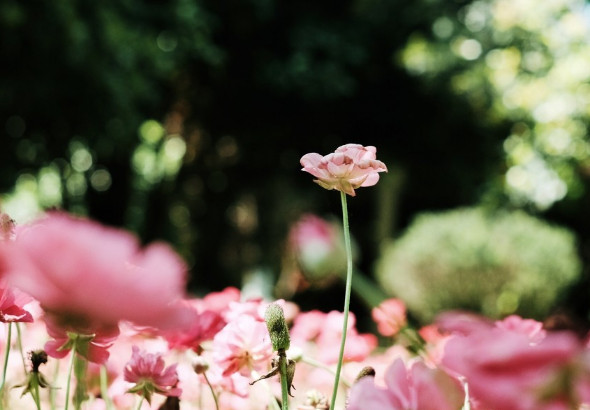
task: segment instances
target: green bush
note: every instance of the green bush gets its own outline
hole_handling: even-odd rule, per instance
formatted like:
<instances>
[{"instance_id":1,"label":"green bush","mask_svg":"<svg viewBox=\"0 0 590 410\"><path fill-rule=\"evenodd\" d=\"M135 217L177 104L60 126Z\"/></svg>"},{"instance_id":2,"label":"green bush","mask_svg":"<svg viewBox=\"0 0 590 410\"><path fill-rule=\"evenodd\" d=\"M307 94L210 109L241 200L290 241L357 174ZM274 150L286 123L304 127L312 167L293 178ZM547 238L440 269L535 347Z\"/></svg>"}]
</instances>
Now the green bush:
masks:
<instances>
[{"instance_id":1,"label":"green bush","mask_svg":"<svg viewBox=\"0 0 590 410\"><path fill-rule=\"evenodd\" d=\"M380 282L387 291L403 299L419 320L428 321L440 311L451 309L466 309L482 313L491 317L500 317L514 312L527 317L543 318L552 310L563 291L579 277L581 270L581 263L576 252L575 239L572 233L564 228L556 227L522 212L509 212L505 211L490 213L478 208L465 208L439 213L426 213L417 217L402 237L385 247L377 268L377 275Z\"/></svg>"}]
</instances>

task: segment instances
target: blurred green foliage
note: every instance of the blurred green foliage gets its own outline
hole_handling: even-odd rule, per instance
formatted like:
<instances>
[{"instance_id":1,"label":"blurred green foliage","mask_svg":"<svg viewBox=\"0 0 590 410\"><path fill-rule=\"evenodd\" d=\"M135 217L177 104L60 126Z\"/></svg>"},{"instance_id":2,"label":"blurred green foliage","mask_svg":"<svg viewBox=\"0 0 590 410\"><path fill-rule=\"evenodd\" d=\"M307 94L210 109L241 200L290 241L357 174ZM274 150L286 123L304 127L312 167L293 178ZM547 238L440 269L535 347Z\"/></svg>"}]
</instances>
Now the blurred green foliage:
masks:
<instances>
[{"instance_id":1,"label":"blurred green foliage","mask_svg":"<svg viewBox=\"0 0 590 410\"><path fill-rule=\"evenodd\" d=\"M567 229L557 227L519 211L511 212L490 212L480 208L462 208L453 211L420 214L401 237L387 246L378 265L378 279L385 289L404 300L413 314L424 322L430 321L436 314L449 309L467 309L497 318L514 313L529 317L543 319L555 309L566 290L578 280L581 272L581 262L577 254L575 238Z\"/></svg>"},{"instance_id":2,"label":"blurred green foliage","mask_svg":"<svg viewBox=\"0 0 590 410\"><path fill-rule=\"evenodd\" d=\"M162 238L172 243L190 264L192 289L199 292L240 284L245 273L261 270L279 273L288 226L304 212L332 213L339 209L338 197L316 187L299 169L299 157L308 152L327 153L350 141L378 147L378 156L394 174L350 201L351 226L361 250L360 269L369 273L381 239L395 235L417 212L470 205L482 201L492 207L518 206L568 225L580 236L579 250L586 262L590 260L590 184L585 160L587 113L580 111L588 87L573 88L584 80L585 45L578 30L585 5L572 0L544 3L537 26L520 26L518 17L498 26L505 16L532 16L512 4L494 0L461 1L425 0L369 0L280 2L275 0L124 0L47 2L6 0L0 3L0 46L3 58L0 79L0 188L2 207L21 222L47 207L60 207L135 231L144 242ZM575 111L548 122L538 121L533 105L545 95L552 101L574 101ZM547 201L540 207L516 186L529 187ZM506 99L505 79L511 73L517 100ZM553 34L562 39L567 58L558 54L559 44L551 42ZM566 67L581 67L576 77L559 75ZM555 20L563 35L544 29ZM589 310L583 298L575 298L581 309ZM336 298L328 308L341 308ZM523 103L514 107L503 104L507 101ZM537 185L540 176L551 183Z\"/></svg>"}]
</instances>

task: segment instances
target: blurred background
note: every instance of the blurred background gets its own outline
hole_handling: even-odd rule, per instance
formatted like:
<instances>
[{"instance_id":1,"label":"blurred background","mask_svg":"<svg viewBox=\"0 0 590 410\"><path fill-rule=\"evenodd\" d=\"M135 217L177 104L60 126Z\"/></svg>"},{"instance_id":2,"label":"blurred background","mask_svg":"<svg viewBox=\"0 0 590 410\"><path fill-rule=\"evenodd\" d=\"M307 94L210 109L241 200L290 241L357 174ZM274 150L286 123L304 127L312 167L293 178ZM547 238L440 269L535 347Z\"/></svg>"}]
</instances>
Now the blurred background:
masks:
<instances>
[{"instance_id":1,"label":"blurred background","mask_svg":"<svg viewBox=\"0 0 590 410\"><path fill-rule=\"evenodd\" d=\"M33 2L0 1L1 72L0 81L0 207L21 224L45 209L60 208L136 232L142 241L168 240L190 266L189 289L198 296L231 285L298 301L304 309L342 309L341 267L309 265L304 258L338 258L338 238L319 254L303 254L293 232L304 215L316 215L338 233L340 195L319 188L300 170L299 157L309 152L328 153L349 142L377 146L377 157L390 168L376 187L360 189L348 203L358 271L352 309L361 312L388 295L403 297L417 321L428 321L441 309L463 307L498 317L515 312L541 318L561 311L584 322L589 316L590 232L590 6L583 0L351 0L347 1L201 0L142 1L130 0Z\"/></svg>"}]
</instances>

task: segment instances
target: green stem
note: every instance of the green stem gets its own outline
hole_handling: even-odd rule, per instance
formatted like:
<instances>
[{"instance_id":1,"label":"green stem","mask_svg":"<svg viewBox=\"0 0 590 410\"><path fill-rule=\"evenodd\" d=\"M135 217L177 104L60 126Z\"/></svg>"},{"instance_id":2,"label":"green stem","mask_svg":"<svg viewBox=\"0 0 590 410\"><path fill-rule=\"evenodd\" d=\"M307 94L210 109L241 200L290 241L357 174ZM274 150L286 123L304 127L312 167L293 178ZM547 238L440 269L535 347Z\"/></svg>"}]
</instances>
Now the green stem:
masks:
<instances>
[{"instance_id":1,"label":"green stem","mask_svg":"<svg viewBox=\"0 0 590 410\"><path fill-rule=\"evenodd\" d=\"M142 396L141 394L140 399L138 405L136 408L136 410L140 410L141 409L144 398L143 394Z\"/></svg>"},{"instance_id":2,"label":"green stem","mask_svg":"<svg viewBox=\"0 0 590 410\"><path fill-rule=\"evenodd\" d=\"M24 354L22 342L22 336L20 327L19 323L16 323L17 335L17 342L19 350L21 354L21 357L25 375L29 374L28 373L25 356Z\"/></svg>"},{"instance_id":3,"label":"green stem","mask_svg":"<svg viewBox=\"0 0 590 410\"><path fill-rule=\"evenodd\" d=\"M36 378L35 380L33 389L31 393L33 397L37 410L41 410L40 399L39 380Z\"/></svg>"},{"instance_id":4,"label":"green stem","mask_svg":"<svg viewBox=\"0 0 590 410\"><path fill-rule=\"evenodd\" d=\"M11 346L11 341L12 323L9 321L8 326L7 337L5 351L3 370L2 379L0 386L0 408L4 409L4 390L6 379L7 370L10 350Z\"/></svg>"},{"instance_id":5,"label":"green stem","mask_svg":"<svg viewBox=\"0 0 590 410\"><path fill-rule=\"evenodd\" d=\"M338 361L336 371L332 397L330 404L330 408L334 410L336 401L338 388L344 353L347 332L351 289L352 285L352 255L347 205L345 192L341 192L342 216L344 236L347 261L346 285L345 290L344 312L343 328Z\"/></svg>"},{"instance_id":6,"label":"green stem","mask_svg":"<svg viewBox=\"0 0 590 410\"><path fill-rule=\"evenodd\" d=\"M205 372L202 372L203 376L210 389L211 392L215 403L215 406L216 410L219 410L219 405L218 401L217 396Z\"/></svg>"},{"instance_id":7,"label":"green stem","mask_svg":"<svg viewBox=\"0 0 590 410\"><path fill-rule=\"evenodd\" d=\"M380 305L388 297L380 287L376 285L374 281L367 277L361 272L355 268L352 278L352 291L358 296L360 300L364 302L367 308L371 309Z\"/></svg>"},{"instance_id":8,"label":"green stem","mask_svg":"<svg viewBox=\"0 0 590 410\"><path fill-rule=\"evenodd\" d=\"M75 362L76 360L76 343L74 343L70 353L72 355L68 371L66 387L65 398L65 405L64 410L68 410L69 406L70 396L71 380Z\"/></svg>"},{"instance_id":9,"label":"green stem","mask_svg":"<svg viewBox=\"0 0 590 410\"><path fill-rule=\"evenodd\" d=\"M113 405L108 394L108 378L107 369L105 365L101 365L100 370L100 384L101 394L102 398L105 403L106 407L107 410L112 410L113 406Z\"/></svg>"},{"instance_id":10,"label":"green stem","mask_svg":"<svg viewBox=\"0 0 590 410\"><path fill-rule=\"evenodd\" d=\"M282 410L288 410L288 391L289 385L288 387L287 368L287 361L286 354L283 348L279 353L279 365L280 377L282 396Z\"/></svg>"}]
</instances>

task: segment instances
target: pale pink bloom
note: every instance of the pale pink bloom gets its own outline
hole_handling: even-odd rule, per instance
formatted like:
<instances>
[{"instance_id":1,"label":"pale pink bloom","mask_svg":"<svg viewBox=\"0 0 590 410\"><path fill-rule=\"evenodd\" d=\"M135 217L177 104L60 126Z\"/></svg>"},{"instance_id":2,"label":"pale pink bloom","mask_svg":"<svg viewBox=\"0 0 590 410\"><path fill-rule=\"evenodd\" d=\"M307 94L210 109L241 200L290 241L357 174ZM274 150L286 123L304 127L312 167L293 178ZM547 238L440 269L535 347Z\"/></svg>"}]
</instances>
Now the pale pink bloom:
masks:
<instances>
[{"instance_id":1,"label":"pale pink bloom","mask_svg":"<svg viewBox=\"0 0 590 410\"><path fill-rule=\"evenodd\" d=\"M394 336L407 324L406 313L406 307L403 301L395 298L391 298L381 302L379 306L372 309L372 319L376 322L379 333L384 336Z\"/></svg>"},{"instance_id":2,"label":"pale pink bloom","mask_svg":"<svg viewBox=\"0 0 590 410\"><path fill-rule=\"evenodd\" d=\"M74 327L71 323L61 324L58 318L47 315L44 317L47 333L53 339L45 343L44 348L48 355L55 358L63 358L72 350L74 341L70 337L80 337L76 342L76 353L91 362L102 364L106 362L109 356L108 350L117 338L119 334L119 330L117 326L106 326L101 324L80 323Z\"/></svg>"},{"instance_id":3,"label":"pale pink bloom","mask_svg":"<svg viewBox=\"0 0 590 410\"><path fill-rule=\"evenodd\" d=\"M372 146L364 147L358 144L348 144L338 148L335 152L325 156L315 153L310 153L303 156L300 161L304 171L308 172L317 178L314 182L326 189L330 190L335 189L355 197L355 189L361 187L366 187L375 185L379 179L379 172L386 172L387 168L384 163L376 159L376 148Z\"/></svg>"},{"instance_id":4,"label":"pale pink bloom","mask_svg":"<svg viewBox=\"0 0 590 410\"><path fill-rule=\"evenodd\" d=\"M464 335L468 335L475 332L492 328L495 325L493 321L480 315L474 313L461 311L447 311L437 316L435 323L439 330L444 333L450 333Z\"/></svg>"},{"instance_id":5,"label":"pale pink bloom","mask_svg":"<svg viewBox=\"0 0 590 410\"><path fill-rule=\"evenodd\" d=\"M215 335L213 342L213 361L223 369L222 376L227 377L234 373L239 372L242 376L250 377L252 370L261 371L267 367L273 354L267 328L265 323L257 320L253 317L249 315L242 315L229 322L222 330Z\"/></svg>"},{"instance_id":6,"label":"pale pink bloom","mask_svg":"<svg viewBox=\"0 0 590 410\"><path fill-rule=\"evenodd\" d=\"M342 334L342 329L344 317L343 313L336 311L332 311L328 314L317 311L306 312L299 314L295 320L293 327L290 333L294 343L302 345L306 342L314 342L317 350L315 355L318 359L327 364L333 364L338 361L339 351L333 347L339 346ZM347 325L347 335L344 353L344 361L361 361L367 358L372 351L377 347L377 339L375 335L369 334L359 334L355 327L356 318L351 311Z\"/></svg>"},{"instance_id":7,"label":"pale pink bloom","mask_svg":"<svg viewBox=\"0 0 590 410\"><path fill-rule=\"evenodd\" d=\"M151 392L155 392L167 396L180 396L182 390L176 386L178 382L178 377L176 368L177 364L166 367L164 361L159 353L148 353L140 350L137 346L133 346L131 358L124 368L124 377L125 381L136 384L128 391L142 394L148 402L151 400Z\"/></svg>"},{"instance_id":8,"label":"pale pink bloom","mask_svg":"<svg viewBox=\"0 0 590 410\"><path fill-rule=\"evenodd\" d=\"M487 328L482 328L465 336L457 335L447 341L442 362L446 369L465 378L469 388L470 396L484 409L521 410L538 410L578 408L580 400L588 398L588 362L581 359L583 351L581 342L571 333L560 333L548 334L537 343L532 343L529 334L497 327Z\"/></svg>"},{"instance_id":9,"label":"pale pink bloom","mask_svg":"<svg viewBox=\"0 0 590 410\"><path fill-rule=\"evenodd\" d=\"M105 227L95 222L75 218L63 213L52 213L47 216L19 230L15 241L0 242L0 272L6 275L12 284L36 298L44 309L55 314L88 318L91 322L102 322L108 325L116 324L120 320L128 320L140 325L159 327L172 327L185 322L185 307L179 304L184 294L186 269L182 260L170 247L162 243L155 243L142 250L134 236L122 230Z\"/></svg>"},{"instance_id":10,"label":"pale pink bloom","mask_svg":"<svg viewBox=\"0 0 590 410\"><path fill-rule=\"evenodd\" d=\"M33 322L33 317L29 311L23 308L25 305L33 301L33 298L20 291L19 289L8 287L0 282L0 322Z\"/></svg>"},{"instance_id":11,"label":"pale pink bloom","mask_svg":"<svg viewBox=\"0 0 590 410\"><path fill-rule=\"evenodd\" d=\"M372 377L365 377L360 380L352 387L349 400L348 410L384 409L424 410L456 410L461 408L464 400L463 390L459 382L441 370L429 368L422 362L418 361L414 362L407 367L401 359L396 359L385 373L385 388L376 386Z\"/></svg>"},{"instance_id":12,"label":"pale pink bloom","mask_svg":"<svg viewBox=\"0 0 590 410\"><path fill-rule=\"evenodd\" d=\"M193 300L193 302L199 312L207 310L219 313L223 315L228 310L230 302L239 302L241 294L240 290L234 287L228 287L219 292L212 292L200 299Z\"/></svg>"},{"instance_id":13,"label":"pale pink bloom","mask_svg":"<svg viewBox=\"0 0 590 410\"><path fill-rule=\"evenodd\" d=\"M511 315L502 320L494 322L496 327L507 331L511 331L524 334L528 337L531 343L537 343L544 339L547 332L543 328L543 323L537 321L532 319L523 319L522 317L515 315Z\"/></svg>"}]
</instances>

